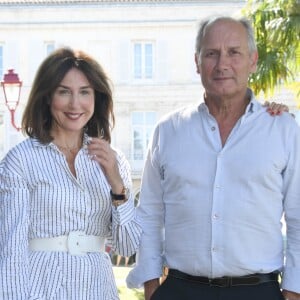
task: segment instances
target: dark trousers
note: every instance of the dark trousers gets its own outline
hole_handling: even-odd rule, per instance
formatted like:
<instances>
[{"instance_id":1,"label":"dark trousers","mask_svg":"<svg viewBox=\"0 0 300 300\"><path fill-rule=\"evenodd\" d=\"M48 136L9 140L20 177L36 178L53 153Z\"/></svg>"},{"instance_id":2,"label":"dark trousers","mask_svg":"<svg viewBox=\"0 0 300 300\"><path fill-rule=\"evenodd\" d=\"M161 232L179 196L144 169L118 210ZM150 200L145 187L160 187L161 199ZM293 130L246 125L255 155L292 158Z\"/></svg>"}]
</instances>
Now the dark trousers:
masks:
<instances>
[{"instance_id":1,"label":"dark trousers","mask_svg":"<svg viewBox=\"0 0 300 300\"><path fill-rule=\"evenodd\" d=\"M228 287L209 286L204 284L200 284L192 281L184 280L168 276L166 280L162 284L154 293L150 300L285 300L280 290L278 282L269 282L256 285L248 285Z\"/></svg>"}]
</instances>

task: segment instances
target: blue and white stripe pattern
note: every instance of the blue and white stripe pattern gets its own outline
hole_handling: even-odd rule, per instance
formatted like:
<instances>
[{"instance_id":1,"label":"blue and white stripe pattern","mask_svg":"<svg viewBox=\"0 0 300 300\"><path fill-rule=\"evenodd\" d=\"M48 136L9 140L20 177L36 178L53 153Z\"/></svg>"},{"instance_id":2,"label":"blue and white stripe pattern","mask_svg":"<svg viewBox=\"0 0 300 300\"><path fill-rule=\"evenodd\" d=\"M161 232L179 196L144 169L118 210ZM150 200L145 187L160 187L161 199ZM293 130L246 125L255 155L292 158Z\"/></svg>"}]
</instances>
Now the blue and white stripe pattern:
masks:
<instances>
[{"instance_id":1,"label":"blue and white stripe pattern","mask_svg":"<svg viewBox=\"0 0 300 300\"><path fill-rule=\"evenodd\" d=\"M136 251L141 233L141 227L136 221L133 196L124 204L116 208L111 205L110 187L98 163L90 159L83 147L79 152L75 160L76 178L69 170L65 157L53 143L46 145L41 144L35 139L27 139L9 151L0 164L0 299L11 300L45 299L70 300L110 300L119 299L109 256L105 253L92 253L82 256L75 256L62 252L31 252L28 248L28 239L65 235L72 231L83 231L87 234L101 236L110 240L113 249L124 256L130 256ZM130 167L123 154L117 150L117 156L120 172L124 182L127 186L131 187Z\"/></svg>"}]
</instances>

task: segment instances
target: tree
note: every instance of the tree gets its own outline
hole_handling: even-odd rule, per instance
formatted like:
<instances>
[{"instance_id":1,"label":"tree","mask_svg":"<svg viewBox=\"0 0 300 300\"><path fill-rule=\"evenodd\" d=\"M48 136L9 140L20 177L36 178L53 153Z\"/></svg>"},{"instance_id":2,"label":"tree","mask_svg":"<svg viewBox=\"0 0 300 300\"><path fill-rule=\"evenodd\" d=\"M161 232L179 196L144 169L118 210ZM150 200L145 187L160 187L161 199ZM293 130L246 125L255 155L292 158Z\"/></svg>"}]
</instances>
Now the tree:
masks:
<instances>
[{"instance_id":1,"label":"tree","mask_svg":"<svg viewBox=\"0 0 300 300\"><path fill-rule=\"evenodd\" d=\"M250 85L256 94L263 92L267 96L273 94L275 88L283 83L288 84L295 89L299 105L300 99L300 35L300 4L299 0L249 0L242 13L252 21L255 29L255 35L257 43L259 58L257 72L251 76L249 80Z\"/></svg>"}]
</instances>

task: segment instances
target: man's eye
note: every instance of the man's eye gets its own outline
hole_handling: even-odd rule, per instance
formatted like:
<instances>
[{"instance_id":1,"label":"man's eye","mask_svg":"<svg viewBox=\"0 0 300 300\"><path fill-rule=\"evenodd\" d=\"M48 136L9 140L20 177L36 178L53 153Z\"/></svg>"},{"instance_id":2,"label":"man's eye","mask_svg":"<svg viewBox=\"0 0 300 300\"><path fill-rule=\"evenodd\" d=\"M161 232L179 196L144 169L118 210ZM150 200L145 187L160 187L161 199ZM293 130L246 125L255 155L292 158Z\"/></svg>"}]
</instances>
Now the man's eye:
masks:
<instances>
[{"instance_id":1,"label":"man's eye","mask_svg":"<svg viewBox=\"0 0 300 300\"><path fill-rule=\"evenodd\" d=\"M232 50L228 53L231 55L235 55L239 54L239 51L235 50Z\"/></svg>"},{"instance_id":2,"label":"man's eye","mask_svg":"<svg viewBox=\"0 0 300 300\"><path fill-rule=\"evenodd\" d=\"M217 55L217 52L213 51L210 51L206 53L206 57L213 57Z\"/></svg>"}]
</instances>

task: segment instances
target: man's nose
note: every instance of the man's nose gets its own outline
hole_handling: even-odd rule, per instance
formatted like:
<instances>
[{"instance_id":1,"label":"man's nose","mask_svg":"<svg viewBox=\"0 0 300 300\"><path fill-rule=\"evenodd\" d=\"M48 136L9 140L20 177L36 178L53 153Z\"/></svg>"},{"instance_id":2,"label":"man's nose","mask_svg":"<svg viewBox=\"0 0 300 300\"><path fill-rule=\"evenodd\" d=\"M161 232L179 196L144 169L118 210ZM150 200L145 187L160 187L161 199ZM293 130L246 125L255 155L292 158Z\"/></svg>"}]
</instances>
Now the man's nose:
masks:
<instances>
[{"instance_id":1,"label":"man's nose","mask_svg":"<svg viewBox=\"0 0 300 300\"><path fill-rule=\"evenodd\" d=\"M217 68L221 70L227 69L229 65L230 59L229 55L226 53L220 53L217 60L216 65Z\"/></svg>"}]
</instances>

